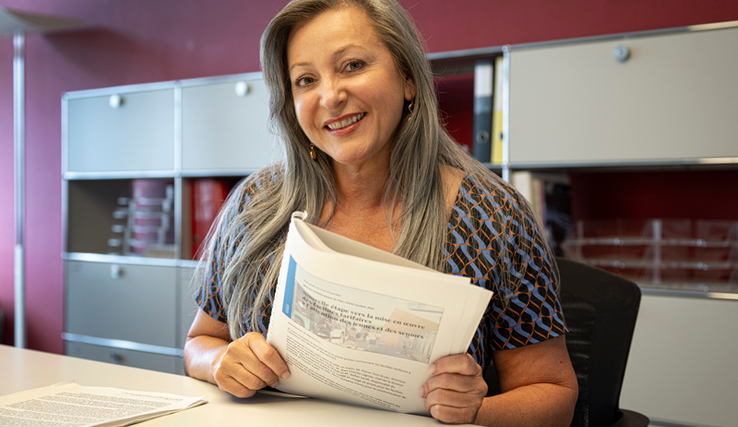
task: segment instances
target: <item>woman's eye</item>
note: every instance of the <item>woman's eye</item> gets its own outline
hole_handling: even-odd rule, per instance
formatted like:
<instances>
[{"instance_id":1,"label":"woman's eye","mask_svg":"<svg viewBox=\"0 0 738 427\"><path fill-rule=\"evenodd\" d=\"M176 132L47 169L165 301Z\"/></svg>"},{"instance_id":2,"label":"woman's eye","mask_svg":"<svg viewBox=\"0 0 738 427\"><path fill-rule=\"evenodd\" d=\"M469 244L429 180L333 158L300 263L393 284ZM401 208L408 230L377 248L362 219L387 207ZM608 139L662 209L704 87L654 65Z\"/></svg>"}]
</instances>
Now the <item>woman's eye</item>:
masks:
<instances>
[{"instance_id":1,"label":"woman's eye","mask_svg":"<svg viewBox=\"0 0 738 427\"><path fill-rule=\"evenodd\" d=\"M349 71L355 71L362 68L365 64L364 61L358 60L354 60L349 62L346 66L346 70Z\"/></svg>"},{"instance_id":2,"label":"woman's eye","mask_svg":"<svg viewBox=\"0 0 738 427\"><path fill-rule=\"evenodd\" d=\"M295 86L299 88L307 86L311 84L314 80L310 77L306 76L302 76L295 80Z\"/></svg>"}]
</instances>

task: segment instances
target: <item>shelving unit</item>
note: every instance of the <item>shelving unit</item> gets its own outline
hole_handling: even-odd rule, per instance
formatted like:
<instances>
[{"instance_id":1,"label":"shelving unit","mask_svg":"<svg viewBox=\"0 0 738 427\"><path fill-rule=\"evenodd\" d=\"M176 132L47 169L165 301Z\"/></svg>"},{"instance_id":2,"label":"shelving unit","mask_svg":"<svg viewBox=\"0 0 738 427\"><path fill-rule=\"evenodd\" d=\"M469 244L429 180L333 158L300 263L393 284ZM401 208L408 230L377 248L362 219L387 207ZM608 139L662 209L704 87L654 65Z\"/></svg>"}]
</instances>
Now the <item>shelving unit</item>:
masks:
<instances>
[{"instance_id":1,"label":"shelving unit","mask_svg":"<svg viewBox=\"0 0 738 427\"><path fill-rule=\"evenodd\" d=\"M260 72L237 75L117 87L65 93L62 100L63 152L63 187L65 234L65 323L63 337L67 354L108 362L183 374L182 355L186 334L196 312L190 278L196 265L193 259L192 184L203 178L219 178L232 187L239 179L277 159L267 127L268 110L264 85Z\"/></svg>"},{"instance_id":2,"label":"shelving unit","mask_svg":"<svg viewBox=\"0 0 738 427\"><path fill-rule=\"evenodd\" d=\"M570 257L629 278L647 288L705 292L738 292L738 221L674 220L651 219L647 220L621 220L577 221L574 233L566 242Z\"/></svg>"},{"instance_id":3,"label":"shelving unit","mask_svg":"<svg viewBox=\"0 0 738 427\"><path fill-rule=\"evenodd\" d=\"M502 163L498 166L507 181L515 171L575 175L607 170L609 175L633 171L710 170L738 170L738 121L734 120L738 107L738 57L732 53L738 46L738 21L654 31L465 51L437 53L429 56L441 73L472 70L475 60L505 55L505 132ZM567 248L581 260L635 279L644 290L621 397L621 406L646 414L657 424L730 426L735 423L731 398L737 394L738 375L732 367L738 348L732 340L734 325L738 322L735 225L738 216L716 224L693 216L682 222L668 219L641 219L632 231L629 226L611 230L586 218L574 227ZM731 190L724 197L733 197Z\"/></svg>"},{"instance_id":4,"label":"shelving unit","mask_svg":"<svg viewBox=\"0 0 738 427\"><path fill-rule=\"evenodd\" d=\"M738 110L738 85L733 77L738 73L738 57L724 53L738 43L738 21L714 24L530 44L436 53L428 56L440 75L472 72L476 61L504 56L504 117L506 132L503 139L503 163L486 165L498 169L508 182L515 171L529 171L535 174L560 175L578 171L683 168L738 168L738 122L732 118ZM652 248L647 258L602 259L581 255L580 245L591 251L611 244L595 245L573 229L573 239L570 243L570 252L581 260L631 276L630 267L641 267L649 261L651 277L638 277L643 286L663 288L669 283L681 290L690 286L672 279L664 281L660 279L676 269L686 270L686 263L652 261L662 246L667 253L687 243L662 242L644 245L620 241L615 246ZM735 270L731 262L700 264L698 259L690 270ZM733 279L727 278L716 282L730 290ZM694 286L692 290L698 291L706 287ZM715 244L731 246L729 241Z\"/></svg>"}]
</instances>

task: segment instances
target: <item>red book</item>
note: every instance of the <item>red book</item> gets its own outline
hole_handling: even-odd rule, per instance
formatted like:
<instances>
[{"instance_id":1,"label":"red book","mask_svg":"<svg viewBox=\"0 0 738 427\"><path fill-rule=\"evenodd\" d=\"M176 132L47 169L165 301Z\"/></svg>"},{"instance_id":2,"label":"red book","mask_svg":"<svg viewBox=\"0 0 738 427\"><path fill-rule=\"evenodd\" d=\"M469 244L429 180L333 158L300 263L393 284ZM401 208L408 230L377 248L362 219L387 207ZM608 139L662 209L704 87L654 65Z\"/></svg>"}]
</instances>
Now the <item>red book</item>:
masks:
<instances>
[{"instance_id":1,"label":"red book","mask_svg":"<svg viewBox=\"0 0 738 427\"><path fill-rule=\"evenodd\" d=\"M193 259L198 258L201 244L205 239L211 227L230 191L230 186L226 181L212 178L192 180L192 249Z\"/></svg>"}]
</instances>

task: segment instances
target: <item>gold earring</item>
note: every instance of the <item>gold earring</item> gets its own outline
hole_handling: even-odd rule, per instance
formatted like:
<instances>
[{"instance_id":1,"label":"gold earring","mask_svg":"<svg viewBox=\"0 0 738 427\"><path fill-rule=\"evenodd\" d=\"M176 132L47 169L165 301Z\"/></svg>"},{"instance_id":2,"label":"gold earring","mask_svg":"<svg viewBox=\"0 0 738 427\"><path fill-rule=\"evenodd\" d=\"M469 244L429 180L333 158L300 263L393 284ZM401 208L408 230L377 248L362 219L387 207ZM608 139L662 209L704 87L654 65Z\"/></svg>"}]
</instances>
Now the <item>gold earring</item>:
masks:
<instances>
[{"instance_id":1,"label":"gold earring","mask_svg":"<svg viewBox=\"0 0 738 427\"><path fill-rule=\"evenodd\" d=\"M315 147L313 143L311 143L310 146L310 155L313 161L316 161L317 159L317 155L315 149Z\"/></svg>"},{"instance_id":2,"label":"gold earring","mask_svg":"<svg viewBox=\"0 0 738 427\"><path fill-rule=\"evenodd\" d=\"M405 121L406 123L410 121L413 115L414 109L414 100L412 100L410 104L409 104L407 108L408 110L408 114L406 117Z\"/></svg>"}]
</instances>

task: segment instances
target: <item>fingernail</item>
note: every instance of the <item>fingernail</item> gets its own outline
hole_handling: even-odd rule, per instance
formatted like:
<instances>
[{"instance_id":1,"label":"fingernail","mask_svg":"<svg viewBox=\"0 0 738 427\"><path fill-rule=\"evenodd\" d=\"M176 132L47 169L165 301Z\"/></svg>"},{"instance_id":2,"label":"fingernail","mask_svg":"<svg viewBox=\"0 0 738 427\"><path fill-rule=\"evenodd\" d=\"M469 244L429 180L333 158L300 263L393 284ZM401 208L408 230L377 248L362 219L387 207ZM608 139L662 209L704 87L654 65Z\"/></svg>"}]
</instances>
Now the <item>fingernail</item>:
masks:
<instances>
[{"instance_id":1,"label":"fingernail","mask_svg":"<svg viewBox=\"0 0 738 427\"><path fill-rule=\"evenodd\" d=\"M281 375L281 378L286 380L290 378L291 376L291 374L288 370Z\"/></svg>"},{"instance_id":2,"label":"fingernail","mask_svg":"<svg viewBox=\"0 0 738 427\"><path fill-rule=\"evenodd\" d=\"M272 388L276 388L278 386L279 382L277 381L274 382L274 383L269 386Z\"/></svg>"},{"instance_id":3,"label":"fingernail","mask_svg":"<svg viewBox=\"0 0 738 427\"><path fill-rule=\"evenodd\" d=\"M419 397L424 398L425 398L424 391L424 387L421 387L418 392L419 396Z\"/></svg>"},{"instance_id":4,"label":"fingernail","mask_svg":"<svg viewBox=\"0 0 738 427\"><path fill-rule=\"evenodd\" d=\"M433 364L429 365L428 370L429 373L433 375L436 371L436 366L434 362Z\"/></svg>"}]
</instances>

